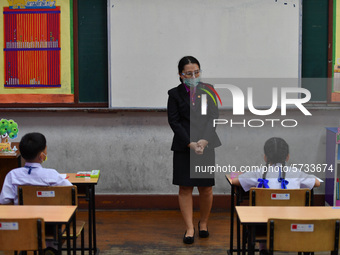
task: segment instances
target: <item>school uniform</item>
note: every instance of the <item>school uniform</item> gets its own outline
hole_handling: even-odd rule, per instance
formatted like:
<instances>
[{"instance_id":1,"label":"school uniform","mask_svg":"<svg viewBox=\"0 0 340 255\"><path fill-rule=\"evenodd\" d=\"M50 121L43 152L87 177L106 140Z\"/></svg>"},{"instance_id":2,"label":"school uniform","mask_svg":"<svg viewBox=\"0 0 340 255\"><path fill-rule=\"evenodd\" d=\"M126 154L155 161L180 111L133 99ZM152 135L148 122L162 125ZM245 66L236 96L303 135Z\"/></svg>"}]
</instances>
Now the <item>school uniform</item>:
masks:
<instances>
[{"instance_id":1,"label":"school uniform","mask_svg":"<svg viewBox=\"0 0 340 255\"><path fill-rule=\"evenodd\" d=\"M167 107L168 121L174 133L171 149L174 153L173 160L173 184L183 186L213 186L215 183L213 174L207 173L199 173L195 172L195 166L215 166L215 148L221 145L220 141L213 126L213 120L218 118L218 110L216 97L215 101L207 94L207 115L201 115L202 94L206 94L204 90L208 90L214 97L214 93L211 90L212 85L201 83L196 87L188 89L183 83L168 91L168 103ZM196 142L202 139L208 140L208 145L204 150L203 155L198 155L187 146L192 142Z\"/></svg>"},{"instance_id":2,"label":"school uniform","mask_svg":"<svg viewBox=\"0 0 340 255\"><path fill-rule=\"evenodd\" d=\"M277 164L268 168L268 170L265 179L269 182L265 184L273 189L283 189L282 182L278 180L283 177L283 171L286 171L284 180L286 181L285 187L288 189L296 189L305 188L312 189L315 184L315 176L307 174L299 169L290 167L286 165L282 171L282 164ZM249 191L251 187L259 187L259 183L262 188L263 179L263 175L265 168L263 167L255 171L247 172L238 176L239 181L244 191Z\"/></svg>"},{"instance_id":3,"label":"school uniform","mask_svg":"<svg viewBox=\"0 0 340 255\"><path fill-rule=\"evenodd\" d=\"M14 204L18 204L18 196L17 192L18 186L23 185L48 186L73 186L70 182L61 176L56 170L52 169L44 168L38 163L26 163L24 167L17 168L12 170L7 174L5 178L0 196L0 204L6 204L10 203L14 201Z\"/></svg>"}]
</instances>

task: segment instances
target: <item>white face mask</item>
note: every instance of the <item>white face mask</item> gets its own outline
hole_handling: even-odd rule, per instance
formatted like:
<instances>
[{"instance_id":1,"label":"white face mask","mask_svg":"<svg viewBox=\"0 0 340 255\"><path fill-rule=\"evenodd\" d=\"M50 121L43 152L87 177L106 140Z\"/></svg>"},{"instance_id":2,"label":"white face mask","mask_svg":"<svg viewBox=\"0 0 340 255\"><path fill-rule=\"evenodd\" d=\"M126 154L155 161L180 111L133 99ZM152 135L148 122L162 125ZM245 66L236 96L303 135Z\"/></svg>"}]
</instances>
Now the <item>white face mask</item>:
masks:
<instances>
[{"instance_id":1,"label":"white face mask","mask_svg":"<svg viewBox=\"0 0 340 255\"><path fill-rule=\"evenodd\" d=\"M199 77L195 78L184 78L183 81L187 86L192 87L196 87L200 82L201 78Z\"/></svg>"}]
</instances>

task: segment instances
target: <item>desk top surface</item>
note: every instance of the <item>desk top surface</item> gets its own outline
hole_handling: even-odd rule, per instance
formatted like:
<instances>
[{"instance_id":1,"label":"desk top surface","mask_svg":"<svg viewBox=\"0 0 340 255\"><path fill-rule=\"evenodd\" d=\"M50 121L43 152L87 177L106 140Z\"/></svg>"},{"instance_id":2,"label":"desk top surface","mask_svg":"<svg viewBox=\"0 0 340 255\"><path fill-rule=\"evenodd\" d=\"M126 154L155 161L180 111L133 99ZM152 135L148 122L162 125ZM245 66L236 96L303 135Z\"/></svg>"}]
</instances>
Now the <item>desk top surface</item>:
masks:
<instances>
[{"instance_id":1,"label":"desk top surface","mask_svg":"<svg viewBox=\"0 0 340 255\"><path fill-rule=\"evenodd\" d=\"M230 185L233 185L232 180L236 177L237 177L244 172L232 172L225 175L225 176L227 180Z\"/></svg>"},{"instance_id":2,"label":"desk top surface","mask_svg":"<svg viewBox=\"0 0 340 255\"><path fill-rule=\"evenodd\" d=\"M96 185L98 182L100 176L100 174L98 178L92 178L76 177L76 173L66 173L67 177L66 178L73 184L92 184Z\"/></svg>"},{"instance_id":3,"label":"desk top surface","mask_svg":"<svg viewBox=\"0 0 340 255\"><path fill-rule=\"evenodd\" d=\"M232 185L232 181L231 176L230 174L226 174L225 176L229 184Z\"/></svg>"},{"instance_id":4,"label":"desk top surface","mask_svg":"<svg viewBox=\"0 0 340 255\"><path fill-rule=\"evenodd\" d=\"M78 206L48 206L44 205L40 206L16 205L0 205L0 218L28 218L39 217L43 218L45 222L52 223L65 223L69 222L72 216L75 212Z\"/></svg>"},{"instance_id":5,"label":"desk top surface","mask_svg":"<svg viewBox=\"0 0 340 255\"><path fill-rule=\"evenodd\" d=\"M318 206L308 206L296 207L274 206L236 206L236 211L240 220L241 224L262 223L266 223L269 218L287 218L296 219L300 218L305 219L319 219L340 218L340 207Z\"/></svg>"}]
</instances>

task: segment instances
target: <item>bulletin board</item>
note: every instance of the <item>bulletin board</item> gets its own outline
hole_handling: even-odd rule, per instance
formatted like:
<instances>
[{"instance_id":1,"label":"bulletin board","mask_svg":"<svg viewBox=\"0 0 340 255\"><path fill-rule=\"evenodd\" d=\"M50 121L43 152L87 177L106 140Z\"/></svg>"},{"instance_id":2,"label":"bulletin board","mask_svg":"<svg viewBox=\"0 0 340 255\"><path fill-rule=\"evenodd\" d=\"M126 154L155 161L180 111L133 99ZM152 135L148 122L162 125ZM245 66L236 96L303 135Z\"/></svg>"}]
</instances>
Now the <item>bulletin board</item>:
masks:
<instances>
[{"instance_id":1,"label":"bulletin board","mask_svg":"<svg viewBox=\"0 0 340 255\"><path fill-rule=\"evenodd\" d=\"M333 3L333 55L332 59L333 59L332 73L333 75L331 95L331 102L340 102L340 1L336 0L334 0Z\"/></svg>"},{"instance_id":2,"label":"bulletin board","mask_svg":"<svg viewBox=\"0 0 340 255\"><path fill-rule=\"evenodd\" d=\"M74 103L73 54L73 36L72 32L73 20L73 0L48 0L44 1L36 0L9 0L0 2L1 11L0 18L4 25L0 29L0 43L2 50L0 54L0 65L2 72L0 72L0 102L9 104L14 103L26 103L30 104L43 103Z\"/></svg>"}]
</instances>

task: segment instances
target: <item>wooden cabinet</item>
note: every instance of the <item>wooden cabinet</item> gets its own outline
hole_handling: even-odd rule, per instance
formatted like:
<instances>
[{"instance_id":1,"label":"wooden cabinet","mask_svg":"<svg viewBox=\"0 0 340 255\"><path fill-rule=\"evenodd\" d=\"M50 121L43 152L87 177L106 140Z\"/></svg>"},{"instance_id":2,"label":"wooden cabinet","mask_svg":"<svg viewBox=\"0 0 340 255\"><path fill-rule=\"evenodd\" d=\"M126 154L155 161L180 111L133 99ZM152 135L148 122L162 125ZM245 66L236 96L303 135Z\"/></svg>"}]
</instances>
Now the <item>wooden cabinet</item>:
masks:
<instances>
[{"instance_id":1,"label":"wooden cabinet","mask_svg":"<svg viewBox=\"0 0 340 255\"><path fill-rule=\"evenodd\" d=\"M8 172L15 168L17 168L21 166L22 164L21 160L21 155L19 151L20 150L17 150L16 155L12 155L0 154L0 191L1 191L3 184L5 178ZM12 143L12 147L15 146L18 148L19 147L19 143Z\"/></svg>"}]
</instances>

